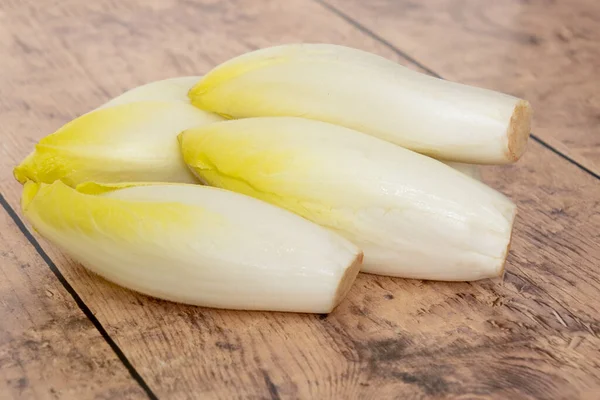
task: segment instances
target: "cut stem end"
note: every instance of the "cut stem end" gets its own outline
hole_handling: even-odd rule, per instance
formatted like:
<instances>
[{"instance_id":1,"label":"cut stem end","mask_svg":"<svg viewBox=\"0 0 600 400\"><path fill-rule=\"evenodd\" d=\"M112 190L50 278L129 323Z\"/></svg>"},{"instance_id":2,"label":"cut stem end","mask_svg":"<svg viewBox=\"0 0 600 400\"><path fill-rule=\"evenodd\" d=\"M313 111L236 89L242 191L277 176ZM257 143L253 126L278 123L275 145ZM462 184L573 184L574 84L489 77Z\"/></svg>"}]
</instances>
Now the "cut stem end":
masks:
<instances>
[{"instance_id":1,"label":"cut stem end","mask_svg":"<svg viewBox=\"0 0 600 400\"><path fill-rule=\"evenodd\" d=\"M517 162L524 153L526 149L531 130L532 109L529 102L525 100L519 100L515 106L510 121L507 134L508 138L508 157L511 162Z\"/></svg>"},{"instance_id":2,"label":"cut stem end","mask_svg":"<svg viewBox=\"0 0 600 400\"><path fill-rule=\"evenodd\" d=\"M350 267L347 268L342 277L339 284L333 300L331 308L329 312L333 311L338 304L345 298L355 280L357 275L361 268L364 256L362 252L360 252Z\"/></svg>"}]
</instances>

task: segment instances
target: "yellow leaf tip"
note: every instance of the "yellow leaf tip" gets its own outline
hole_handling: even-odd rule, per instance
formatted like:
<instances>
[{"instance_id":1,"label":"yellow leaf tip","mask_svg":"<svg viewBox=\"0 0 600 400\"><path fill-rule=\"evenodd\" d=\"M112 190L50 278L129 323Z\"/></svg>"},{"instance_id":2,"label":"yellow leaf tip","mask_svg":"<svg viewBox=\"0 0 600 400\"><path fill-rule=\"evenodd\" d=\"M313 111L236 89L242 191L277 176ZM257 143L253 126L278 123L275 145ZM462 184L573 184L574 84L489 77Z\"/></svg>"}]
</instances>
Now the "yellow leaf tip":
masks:
<instances>
[{"instance_id":1,"label":"yellow leaf tip","mask_svg":"<svg viewBox=\"0 0 600 400\"><path fill-rule=\"evenodd\" d=\"M21 207L24 213L26 211L29 205L34 198L37 194L42 184L34 182L28 179L24 184L24 186L21 198Z\"/></svg>"},{"instance_id":2,"label":"yellow leaf tip","mask_svg":"<svg viewBox=\"0 0 600 400\"><path fill-rule=\"evenodd\" d=\"M187 94L188 97L192 105L199 107L201 104L201 96L208 91L205 84L203 83L204 79L202 79L196 84L190 88Z\"/></svg>"},{"instance_id":3,"label":"yellow leaf tip","mask_svg":"<svg viewBox=\"0 0 600 400\"><path fill-rule=\"evenodd\" d=\"M89 195L99 195L127 188L142 186L154 186L158 185L165 186L182 186L195 185L193 184L183 183L151 181L149 182L119 182L115 183L97 182L88 181L78 184L74 189L79 193Z\"/></svg>"},{"instance_id":4,"label":"yellow leaf tip","mask_svg":"<svg viewBox=\"0 0 600 400\"><path fill-rule=\"evenodd\" d=\"M97 195L117 190L125 186L108 185L100 183L94 182L85 182L77 185L75 188L76 191L83 194Z\"/></svg>"},{"instance_id":5,"label":"yellow leaf tip","mask_svg":"<svg viewBox=\"0 0 600 400\"><path fill-rule=\"evenodd\" d=\"M19 183L24 184L26 183L28 179L26 167L25 169L21 164L13 169L13 175L14 177Z\"/></svg>"},{"instance_id":6,"label":"yellow leaf tip","mask_svg":"<svg viewBox=\"0 0 600 400\"><path fill-rule=\"evenodd\" d=\"M31 167L35 154L36 153L32 152L17 166L13 170L13 175L16 180L20 183L24 185L29 181L37 181L34 173Z\"/></svg>"},{"instance_id":7,"label":"yellow leaf tip","mask_svg":"<svg viewBox=\"0 0 600 400\"><path fill-rule=\"evenodd\" d=\"M177 135L177 139L180 146L181 146L184 138L184 136L187 131L183 131L181 132Z\"/></svg>"}]
</instances>

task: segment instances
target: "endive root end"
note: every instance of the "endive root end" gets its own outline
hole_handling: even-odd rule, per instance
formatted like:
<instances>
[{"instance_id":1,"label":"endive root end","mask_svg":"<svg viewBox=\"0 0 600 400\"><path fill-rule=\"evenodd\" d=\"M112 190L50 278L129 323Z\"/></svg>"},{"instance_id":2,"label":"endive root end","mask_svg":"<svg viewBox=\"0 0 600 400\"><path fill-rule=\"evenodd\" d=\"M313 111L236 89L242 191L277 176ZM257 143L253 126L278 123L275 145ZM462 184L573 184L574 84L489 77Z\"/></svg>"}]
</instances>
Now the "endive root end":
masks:
<instances>
[{"instance_id":1,"label":"endive root end","mask_svg":"<svg viewBox=\"0 0 600 400\"><path fill-rule=\"evenodd\" d=\"M336 291L332 304L331 309L327 312L330 312L345 298L351 287L362 265L364 255L361 251L356 257L354 261L351 266L347 268L342 277Z\"/></svg>"},{"instance_id":2,"label":"endive root end","mask_svg":"<svg viewBox=\"0 0 600 400\"><path fill-rule=\"evenodd\" d=\"M510 224L511 229L508 242L504 253L502 259L502 263L500 267L500 269L497 275L497 277L499 277L503 278L505 273L506 264L507 258L508 257L512 242L514 229L514 224L517 213L517 208L515 207Z\"/></svg>"},{"instance_id":3,"label":"endive root end","mask_svg":"<svg viewBox=\"0 0 600 400\"><path fill-rule=\"evenodd\" d=\"M508 136L508 157L510 162L516 162L522 156L526 149L531 130L532 109L529 102L525 100L519 100L515 106L511 118L507 134Z\"/></svg>"}]
</instances>

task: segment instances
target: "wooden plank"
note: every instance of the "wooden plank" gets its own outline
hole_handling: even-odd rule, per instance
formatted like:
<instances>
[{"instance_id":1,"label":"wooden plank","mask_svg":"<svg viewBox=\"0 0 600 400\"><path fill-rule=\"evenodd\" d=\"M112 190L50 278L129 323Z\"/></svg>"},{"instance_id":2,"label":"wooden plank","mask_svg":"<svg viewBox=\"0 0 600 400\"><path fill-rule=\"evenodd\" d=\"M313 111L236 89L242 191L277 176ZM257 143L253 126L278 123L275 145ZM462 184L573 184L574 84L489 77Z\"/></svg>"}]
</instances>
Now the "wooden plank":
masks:
<instances>
[{"instance_id":1,"label":"wooden plank","mask_svg":"<svg viewBox=\"0 0 600 400\"><path fill-rule=\"evenodd\" d=\"M445 78L510 93L530 100L534 109L534 133L546 142L596 173L600 176L600 80L597 75L600 62L600 2L592 0L579 0L564 2L541 0L522 1L516 0L489 2L474 0L436 0L424 2L409 0L376 0L367 2L359 0L320 0L339 10Z\"/></svg>"},{"instance_id":2,"label":"wooden plank","mask_svg":"<svg viewBox=\"0 0 600 400\"><path fill-rule=\"evenodd\" d=\"M72 298L31 246L5 211L0 208L0 398L5 399L77 399L108 398L141 399L146 398L145 394L94 326L76 305Z\"/></svg>"},{"instance_id":3,"label":"wooden plank","mask_svg":"<svg viewBox=\"0 0 600 400\"><path fill-rule=\"evenodd\" d=\"M535 144L521 166L487 171L485 178L517 200L521 210L505 279L455 284L407 280L361 275L345 302L329 317L272 313L234 312L183 306L146 298L97 279L49 245L47 249L159 397L192 398L196 395L212 398L388 398L400 393L411 399L425 396L492 395L497 398L592 398L600 389L600 352L598 304L600 252L598 246L600 188L595 180L563 161L556 162L556 155Z\"/></svg>"},{"instance_id":4,"label":"wooden plank","mask_svg":"<svg viewBox=\"0 0 600 400\"><path fill-rule=\"evenodd\" d=\"M416 281L361 275L344 303L330 316L225 311L183 306L151 299L118 287L92 275L48 244L43 246L159 398L395 398L453 397L590 398L600 389L599 316L599 266L600 188L597 181L535 142L518 165L485 169L484 180L517 200L520 211L505 279L455 284ZM128 87L167 76L200 73L231 56L256 47L291 41L324 41L352 45L399 60L393 52L315 3L302 1L168 2L161 3L102 1L87 4L70 0L49 8L36 3L8 3L0 35L0 54L9 54L8 76L0 76L0 104L3 114L3 145L0 160L0 189L16 207L20 187L10 178L10 168L29 152L35 140ZM13 38L18 37L36 56L26 57Z\"/></svg>"}]
</instances>

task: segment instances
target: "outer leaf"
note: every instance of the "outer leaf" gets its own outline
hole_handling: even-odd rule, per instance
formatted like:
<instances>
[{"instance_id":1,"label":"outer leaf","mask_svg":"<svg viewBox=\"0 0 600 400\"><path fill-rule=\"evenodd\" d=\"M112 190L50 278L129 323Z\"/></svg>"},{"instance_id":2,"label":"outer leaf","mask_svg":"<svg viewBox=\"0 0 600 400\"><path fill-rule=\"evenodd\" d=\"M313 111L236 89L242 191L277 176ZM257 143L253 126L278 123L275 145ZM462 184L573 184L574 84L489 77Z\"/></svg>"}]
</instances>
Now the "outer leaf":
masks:
<instances>
[{"instance_id":1,"label":"outer leaf","mask_svg":"<svg viewBox=\"0 0 600 400\"><path fill-rule=\"evenodd\" d=\"M507 163L516 161L525 150L530 130L531 109L528 102L508 95L446 81L413 71L376 55L346 47L323 44L302 44L278 46L248 53L219 65L205 76L190 92L191 103L201 108L234 118L269 116L297 116L332 123L354 129L433 157L453 161L483 164Z\"/></svg>"},{"instance_id":2,"label":"outer leaf","mask_svg":"<svg viewBox=\"0 0 600 400\"><path fill-rule=\"evenodd\" d=\"M340 233L363 249L365 256L363 271L412 278L446 280L471 280L501 275L506 258L515 211L514 204L498 192L434 159L340 126L298 118L284 117L264 117L221 122L186 131L180 137L184 159L200 178L209 184L253 196L292 211L310 220Z\"/></svg>"},{"instance_id":3,"label":"outer leaf","mask_svg":"<svg viewBox=\"0 0 600 400\"><path fill-rule=\"evenodd\" d=\"M15 177L22 183L28 180L49 183L59 179L72 186L88 181L107 182L138 181L196 182L185 166L180 155L176 138L178 133L188 128L222 120L218 116L198 109L188 104L170 102L137 102L99 110L84 115L67 124L56 132L44 138L36 145L36 149L14 171Z\"/></svg>"},{"instance_id":4,"label":"outer leaf","mask_svg":"<svg viewBox=\"0 0 600 400\"><path fill-rule=\"evenodd\" d=\"M203 76L187 76L185 77L177 77L153 82L133 88L107 102L97 109L104 108L124 104L141 101L183 102L189 104L190 102L188 95L189 91Z\"/></svg>"},{"instance_id":5,"label":"outer leaf","mask_svg":"<svg viewBox=\"0 0 600 400\"><path fill-rule=\"evenodd\" d=\"M457 170L474 179L481 180L481 172L478 165L446 161L443 163Z\"/></svg>"},{"instance_id":6,"label":"outer leaf","mask_svg":"<svg viewBox=\"0 0 600 400\"><path fill-rule=\"evenodd\" d=\"M309 312L323 313L331 311L346 294L358 271L362 254L354 245L333 233L288 212L251 198L219 189L194 185L158 184L120 189L109 185L103 195L91 195L80 193L58 181L51 185L27 183L23 196L23 212L39 233L64 250L89 269L120 285L158 298L198 305L223 308Z\"/></svg>"}]
</instances>

